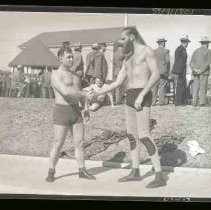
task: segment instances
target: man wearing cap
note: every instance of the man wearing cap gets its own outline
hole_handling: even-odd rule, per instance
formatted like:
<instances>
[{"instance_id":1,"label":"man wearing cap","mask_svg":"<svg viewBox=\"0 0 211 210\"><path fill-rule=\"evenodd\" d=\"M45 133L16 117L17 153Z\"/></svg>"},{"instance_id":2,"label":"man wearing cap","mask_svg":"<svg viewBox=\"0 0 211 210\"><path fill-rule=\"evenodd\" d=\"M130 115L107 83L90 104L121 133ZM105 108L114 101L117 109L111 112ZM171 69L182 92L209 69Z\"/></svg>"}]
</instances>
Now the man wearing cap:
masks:
<instances>
[{"instance_id":1,"label":"man wearing cap","mask_svg":"<svg viewBox=\"0 0 211 210\"><path fill-rule=\"evenodd\" d=\"M164 37L161 37L157 39L158 47L156 50L154 50L157 61L158 68L160 73L160 79L158 83L152 88L152 92L153 96L152 101L152 105L155 105L156 103L158 92L158 87L159 89L159 105L164 105L165 103L165 97L167 81L169 75L170 65L170 61L169 50L164 48L167 41Z\"/></svg>"},{"instance_id":2,"label":"man wearing cap","mask_svg":"<svg viewBox=\"0 0 211 210\"><path fill-rule=\"evenodd\" d=\"M62 42L62 49L67 50L67 49L70 50L69 43L69 41L66 41Z\"/></svg>"},{"instance_id":3,"label":"man wearing cap","mask_svg":"<svg viewBox=\"0 0 211 210\"><path fill-rule=\"evenodd\" d=\"M194 81L193 86L193 106L197 106L197 105L198 95L199 97L199 106L205 106L206 102L206 95L207 91L208 79L210 73L211 57L211 50L207 48L209 48L210 41L208 37L202 37L201 42L200 40L201 46L201 47L195 50L192 56L190 63L190 68L191 66Z\"/></svg>"},{"instance_id":4,"label":"man wearing cap","mask_svg":"<svg viewBox=\"0 0 211 210\"><path fill-rule=\"evenodd\" d=\"M186 72L187 58L187 54L186 49L190 41L188 36L185 36L180 39L181 43L182 44L178 47L177 48L175 52L175 61L173 66L172 73L177 74L178 76L177 81L177 85L175 99L175 106L184 105L185 105L187 100L186 95Z\"/></svg>"},{"instance_id":5,"label":"man wearing cap","mask_svg":"<svg viewBox=\"0 0 211 210\"><path fill-rule=\"evenodd\" d=\"M94 75L94 60L96 55L100 48L101 47L97 44L99 43L94 43L92 46L92 50L91 52L87 54L86 59L86 68L85 75L86 73L86 78L88 81L91 86L94 82L94 78L95 79L93 75Z\"/></svg>"},{"instance_id":6,"label":"man wearing cap","mask_svg":"<svg viewBox=\"0 0 211 210\"><path fill-rule=\"evenodd\" d=\"M94 60L94 72L93 76L96 78L100 78L103 82L105 82L107 77L108 71L108 65L104 54L106 50L106 43L99 43L100 47L100 49L97 53Z\"/></svg>"}]
</instances>

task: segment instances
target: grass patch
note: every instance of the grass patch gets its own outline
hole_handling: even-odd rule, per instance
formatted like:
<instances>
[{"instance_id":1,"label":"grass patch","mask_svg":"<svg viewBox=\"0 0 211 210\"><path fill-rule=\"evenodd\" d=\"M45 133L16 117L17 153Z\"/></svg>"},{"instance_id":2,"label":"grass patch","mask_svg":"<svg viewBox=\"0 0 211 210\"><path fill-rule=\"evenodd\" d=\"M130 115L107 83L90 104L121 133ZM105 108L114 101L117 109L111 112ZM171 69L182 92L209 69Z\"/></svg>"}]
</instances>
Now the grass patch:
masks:
<instances>
[{"instance_id":1,"label":"grass patch","mask_svg":"<svg viewBox=\"0 0 211 210\"><path fill-rule=\"evenodd\" d=\"M190 106L182 107L176 107L173 105L157 106L151 108L151 118L156 119L157 124L152 131L152 135L157 145L171 144L177 142L172 138L183 140L178 143L178 147L174 148L169 145L169 150L164 152L165 156L166 164L172 165L176 159L180 158L175 151L179 150L182 155L186 154L186 161L183 161L180 165L188 167L200 167L211 168L211 132L210 128L211 120L211 107L194 107ZM54 105L54 100L48 99L24 98L0 98L0 153L9 154L13 154L48 157L53 139L53 133L52 116ZM102 134L106 130L111 130L117 133L125 130L126 126L124 112L124 106L113 108L106 106L91 115L91 119L86 128L85 143L88 145L91 140L95 137ZM104 150L99 153L87 157L94 160L110 160L118 162L131 162L129 145L127 139L111 144ZM201 147L205 149L207 153L199 155L195 157L191 157L188 152L188 148L186 144L190 140L197 140ZM62 151L69 151L74 145L69 133ZM145 148L141 146L141 162L145 161L149 158ZM101 147L98 141L98 145L93 144L86 148L88 152L92 151ZM164 137L169 135L171 138Z\"/></svg>"}]
</instances>

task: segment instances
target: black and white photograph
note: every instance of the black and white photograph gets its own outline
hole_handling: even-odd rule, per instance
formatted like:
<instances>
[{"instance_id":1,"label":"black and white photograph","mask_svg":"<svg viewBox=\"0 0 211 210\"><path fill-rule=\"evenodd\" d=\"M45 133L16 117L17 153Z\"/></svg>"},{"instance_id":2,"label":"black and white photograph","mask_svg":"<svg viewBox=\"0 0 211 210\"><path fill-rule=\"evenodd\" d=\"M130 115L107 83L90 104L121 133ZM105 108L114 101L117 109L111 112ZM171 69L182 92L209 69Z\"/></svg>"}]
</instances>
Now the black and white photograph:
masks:
<instances>
[{"instance_id":1,"label":"black and white photograph","mask_svg":"<svg viewBox=\"0 0 211 210\"><path fill-rule=\"evenodd\" d=\"M55 196L99 198L144 199L167 201L177 198L181 201L189 201L202 198L211 199L211 79L210 75L211 61L211 15L203 15L187 14L173 14L114 12L34 11L8 11L0 10L0 160L0 195Z\"/></svg>"}]
</instances>

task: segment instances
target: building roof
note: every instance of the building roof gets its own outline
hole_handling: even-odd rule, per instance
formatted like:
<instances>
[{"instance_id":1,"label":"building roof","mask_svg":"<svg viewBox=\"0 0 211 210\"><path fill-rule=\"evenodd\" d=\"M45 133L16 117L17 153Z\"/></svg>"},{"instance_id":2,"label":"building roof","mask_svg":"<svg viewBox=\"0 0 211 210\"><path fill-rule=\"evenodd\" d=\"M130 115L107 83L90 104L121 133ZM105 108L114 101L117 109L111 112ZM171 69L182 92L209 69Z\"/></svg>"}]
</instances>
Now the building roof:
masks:
<instances>
[{"instance_id":1,"label":"building roof","mask_svg":"<svg viewBox=\"0 0 211 210\"><path fill-rule=\"evenodd\" d=\"M43 44L36 40L34 40L29 43L27 48L25 49L12 60L9 64L10 67L19 65L28 66L34 66L53 67L57 68L59 66L59 62L57 57L47 48L44 46L43 45Z\"/></svg>"},{"instance_id":2,"label":"building roof","mask_svg":"<svg viewBox=\"0 0 211 210\"><path fill-rule=\"evenodd\" d=\"M61 46L63 41L69 41L70 45L77 42L81 43L83 45L91 45L94 43L98 43L102 42L109 43L115 43L120 37L121 32L123 28L124 27L114 27L116 28L111 28L91 29L78 30L66 31L46 32L40 34L31 39L24 43L19 46L20 48L24 48L28 46L31 42L38 40L44 45L48 47L53 46Z\"/></svg>"}]
</instances>

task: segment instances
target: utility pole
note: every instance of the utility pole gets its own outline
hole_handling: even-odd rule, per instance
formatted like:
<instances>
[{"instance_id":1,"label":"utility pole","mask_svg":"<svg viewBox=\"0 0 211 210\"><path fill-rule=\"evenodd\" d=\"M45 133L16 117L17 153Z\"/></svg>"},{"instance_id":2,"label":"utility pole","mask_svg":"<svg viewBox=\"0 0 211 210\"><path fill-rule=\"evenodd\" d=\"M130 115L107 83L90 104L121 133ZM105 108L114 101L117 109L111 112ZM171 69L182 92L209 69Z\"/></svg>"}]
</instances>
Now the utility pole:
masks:
<instances>
[{"instance_id":1,"label":"utility pole","mask_svg":"<svg viewBox=\"0 0 211 210\"><path fill-rule=\"evenodd\" d=\"M128 25L128 14L125 14L124 19L124 26L127 27Z\"/></svg>"}]
</instances>

